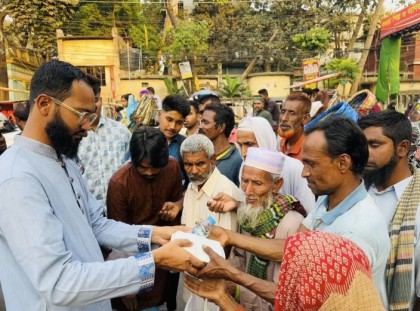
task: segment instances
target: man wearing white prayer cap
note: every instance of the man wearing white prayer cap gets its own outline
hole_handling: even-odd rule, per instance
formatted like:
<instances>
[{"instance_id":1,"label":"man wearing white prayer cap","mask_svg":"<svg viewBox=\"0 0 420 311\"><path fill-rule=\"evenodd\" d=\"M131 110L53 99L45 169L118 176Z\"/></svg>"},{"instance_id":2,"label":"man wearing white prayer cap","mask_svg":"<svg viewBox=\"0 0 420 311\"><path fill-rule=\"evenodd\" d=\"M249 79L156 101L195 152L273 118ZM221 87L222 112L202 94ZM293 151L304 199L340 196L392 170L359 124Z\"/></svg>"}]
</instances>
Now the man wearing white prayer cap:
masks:
<instances>
[{"instance_id":1,"label":"man wearing white prayer cap","mask_svg":"<svg viewBox=\"0 0 420 311\"><path fill-rule=\"evenodd\" d=\"M244 117L238 125L237 142L240 148L241 155L245 160L249 146L250 147L258 147L268 149L284 156L285 160L282 175L283 181L283 185L280 189L282 193L288 194L298 198L307 211L308 212L312 210L315 204L315 197L314 195L308 186L306 179L301 177L303 165L300 161L285 155L279 151L277 151L277 145L276 138L271 126L266 119L259 117Z\"/></svg>"},{"instance_id":2,"label":"man wearing white prayer cap","mask_svg":"<svg viewBox=\"0 0 420 311\"><path fill-rule=\"evenodd\" d=\"M250 147L245 160L241 177L241 188L245 195L245 202L240 203L237 212L238 223L243 234L266 239L284 239L298 231L301 223L307 213L297 198L279 192L283 182L282 174L286 156L280 153L263 148ZM234 249L232 261L239 263L238 268L245 269L247 273L262 279L274 282L278 281L279 263L269 261L239 249ZM272 305L245 288L239 286L240 296L240 304L247 310L272 310Z\"/></svg>"}]
</instances>

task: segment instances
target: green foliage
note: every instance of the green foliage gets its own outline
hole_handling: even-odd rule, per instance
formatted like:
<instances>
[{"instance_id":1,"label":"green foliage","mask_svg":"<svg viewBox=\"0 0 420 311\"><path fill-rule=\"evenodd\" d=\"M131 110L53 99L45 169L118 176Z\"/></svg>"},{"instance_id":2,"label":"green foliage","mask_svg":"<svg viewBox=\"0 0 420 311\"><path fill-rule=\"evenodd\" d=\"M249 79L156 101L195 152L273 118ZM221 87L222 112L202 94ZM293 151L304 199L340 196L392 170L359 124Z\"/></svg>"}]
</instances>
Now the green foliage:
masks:
<instances>
[{"instance_id":1,"label":"green foliage","mask_svg":"<svg viewBox=\"0 0 420 311\"><path fill-rule=\"evenodd\" d=\"M64 22L72 18L75 12L78 0L17 0L13 1L3 1L2 6L2 11L8 14L14 20L5 31L6 36L13 38L16 43L23 47L27 47L47 51L56 49L56 29L61 27Z\"/></svg>"},{"instance_id":2,"label":"green foliage","mask_svg":"<svg viewBox=\"0 0 420 311\"><path fill-rule=\"evenodd\" d=\"M242 83L240 77L233 78L229 75L227 75L226 78L226 83L222 83L222 85L219 91L220 94L224 97L230 98L239 97L243 96L248 94L248 90L246 86Z\"/></svg>"},{"instance_id":3,"label":"green foliage","mask_svg":"<svg viewBox=\"0 0 420 311\"><path fill-rule=\"evenodd\" d=\"M339 81L353 82L358 72L359 72L358 65L354 60L348 59L334 58L330 63L326 65L326 68L335 72L339 72L341 73L341 77L332 81L332 84L338 84Z\"/></svg>"},{"instance_id":4,"label":"green foliage","mask_svg":"<svg viewBox=\"0 0 420 311\"><path fill-rule=\"evenodd\" d=\"M173 60L178 61L184 60L186 58L190 59L204 54L208 52L208 46L207 41L209 37L209 33L206 22L180 21L176 28L172 28L168 30L166 41L167 42L166 51L170 53Z\"/></svg>"},{"instance_id":5,"label":"green foliage","mask_svg":"<svg viewBox=\"0 0 420 311\"><path fill-rule=\"evenodd\" d=\"M156 26L161 19L159 6L154 4L144 4L119 0L111 2L105 0L92 3L81 3L74 19L70 22L65 24L64 29L65 32L72 35L95 36L110 36L112 27L116 26L121 37L131 39L133 46L142 49L144 55L155 57L162 44L162 39L160 33L160 29ZM146 38L146 31L147 33L147 41Z\"/></svg>"},{"instance_id":6,"label":"green foliage","mask_svg":"<svg viewBox=\"0 0 420 311\"><path fill-rule=\"evenodd\" d=\"M178 88L176 83L174 80L170 79L167 76L166 78L165 76L164 81L168 94L171 95L185 95L185 91L183 87L179 88Z\"/></svg>"},{"instance_id":7,"label":"green foliage","mask_svg":"<svg viewBox=\"0 0 420 311\"><path fill-rule=\"evenodd\" d=\"M293 37L292 40L298 48L318 53L326 51L330 43L331 37L327 30L321 27L314 27L309 30L303 34L298 34Z\"/></svg>"}]
</instances>

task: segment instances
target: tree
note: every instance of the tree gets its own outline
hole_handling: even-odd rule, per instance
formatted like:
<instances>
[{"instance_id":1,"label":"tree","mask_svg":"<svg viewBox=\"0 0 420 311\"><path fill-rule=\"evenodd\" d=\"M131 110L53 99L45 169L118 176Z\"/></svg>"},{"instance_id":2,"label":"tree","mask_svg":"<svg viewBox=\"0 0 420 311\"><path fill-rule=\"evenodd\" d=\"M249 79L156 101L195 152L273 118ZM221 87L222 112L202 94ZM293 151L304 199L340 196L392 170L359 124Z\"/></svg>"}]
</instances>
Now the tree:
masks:
<instances>
[{"instance_id":1,"label":"tree","mask_svg":"<svg viewBox=\"0 0 420 311\"><path fill-rule=\"evenodd\" d=\"M5 47L9 45L16 45L20 47L40 50L48 54L56 50L56 37L55 33L56 29L61 27L64 22L73 16L78 0L3 0L1 4L0 13L0 86L8 88L8 78L6 64L6 56ZM13 20L7 28L3 24L7 15ZM8 99L8 92L1 91L0 98Z\"/></svg>"},{"instance_id":2,"label":"tree","mask_svg":"<svg viewBox=\"0 0 420 311\"><path fill-rule=\"evenodd\" d=\"M334 58L330 63L326 65L326 69L332 70L333 71L337 73L341 73L340 77L332 81L332 85L336 86L340 81L345 82L342 84L344 84L348 82L353 82L356 77L356 76L359 71L358 66L356 62L350 59L338 58Z\"/></svg>"},{"instance_id":3,"label":"tree","mask_svg":"<svg viewBox=\"0 0 420 311\"><path fill-rule=\"evenodd\" d=\"M325 28L319 27L314 27L309 30L303 34L298 34L293 37L292 40L298 48L305 50L310 51L317 54L326 51L330 43L331 36Z\"/></svg>"},{"instance_id":4,"label":"tree","mask_svg":"<svg viewBox=\"0 0 420 311\"><path fill-rule=\"evenodd\" d=\"M73 17L79 0L18 0L20 1L6 1L3 10L13 21L6 30L6 35L15 37L21 47L37 49L51 52L56 50L56 40L55 31L62 26L65 21Z\"/></svg>"},{"instance_id":5,"label":"tree","mask_svg":"<svg viewBox=\"0 0 420 311\"><path fill-rule=\"evenodd\" d=\"M142 54L154 59L156 61L155 56L157 52L162 46L159 23L161 19L160 10L160 6L148 3L136 3L119 0L110 2L106 0L98 0L97 2L91 3L81 3L73 20L70 21L64 25L63 30L67 33L73 35L98 36L110 36L112 27L117 27L120 36L130 41L134 47L142 49Z\"/></svg>"},{"instance_id":6,"label":"tree","mask_svg":"<svg viewBox=\"0 0 420 311\"><path fill-rule=\"evenodd\" d=\"M180 62L181 61L188 60L191 65L193 76L193 82L196 76L195 64L198 57L202 57L208 50L208 46L207 41L209 37L209 33L206 22L179 21L176 28L169 29L166 39L166 51L170 53L172 61ZM195 86L192 82L191 91L195 92Z\"/></svg>"}]
</instances>

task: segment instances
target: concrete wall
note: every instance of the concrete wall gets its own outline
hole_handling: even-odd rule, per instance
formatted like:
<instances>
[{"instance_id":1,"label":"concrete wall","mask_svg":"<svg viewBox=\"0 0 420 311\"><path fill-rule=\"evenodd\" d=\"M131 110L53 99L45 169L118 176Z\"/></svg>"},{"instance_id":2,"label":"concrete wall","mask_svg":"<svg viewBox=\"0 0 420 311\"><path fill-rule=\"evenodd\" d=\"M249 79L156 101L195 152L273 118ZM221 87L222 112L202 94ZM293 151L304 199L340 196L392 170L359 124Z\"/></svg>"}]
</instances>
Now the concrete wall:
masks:
<instances>
[{"instance_id":1,"label":"concrete wall","mask_svg":"<svg viewBox=\"0 0 420 311\"><path fill-rule=\"evenodd\" d=\"M250 74L247 80L247 85L248 83L252 95L258 95L258 90L266 88L270 97L287 97L290 93L290 89L286 88L291 85L291 73L283 72L269 72L267 73L258 73Z\"/></svg>"}]
</instances>

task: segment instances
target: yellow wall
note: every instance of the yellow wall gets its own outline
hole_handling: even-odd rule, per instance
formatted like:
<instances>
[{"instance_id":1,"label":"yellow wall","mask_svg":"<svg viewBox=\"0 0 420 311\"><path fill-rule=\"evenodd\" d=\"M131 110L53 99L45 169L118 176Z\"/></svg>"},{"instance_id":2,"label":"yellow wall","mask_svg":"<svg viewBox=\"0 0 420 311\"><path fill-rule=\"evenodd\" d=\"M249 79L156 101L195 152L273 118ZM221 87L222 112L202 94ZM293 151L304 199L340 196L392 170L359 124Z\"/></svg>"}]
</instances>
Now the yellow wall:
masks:
<instances>
[{"instance_id":1,"label":"yellow wall","mask_svg":"<svg viewBox=\"0 0 420 311\"><path fill-rule=\"evenodd\" d=\"M288 73L280 72L274 72L270 73L264 73L250 74L247 80L252 95L258 95L258 91L263 88L267 89L268 93L270 97L287 97L290 93L290 89L286 88L291 85L290 79L290 75Z\"/></svg>"},{"instance_id":2,"label":"yellow wall","mask_svg":"<svg viewBox=\"0 0 420 311\"><path fill-rule=\"evenodd\" d=\"M150 77L152 78L137 79L125 80L121 80L119 89L117 91L117 102L123 94L132 93L137 98L135 99L139 99L139 92L145 89L150 86L154 88L156 94L163 100L164 97L168 95L163 79L163 75L158 78L154 76ZM149 85L142 87L143 83Z\"/></svg>"}]
</instances>

